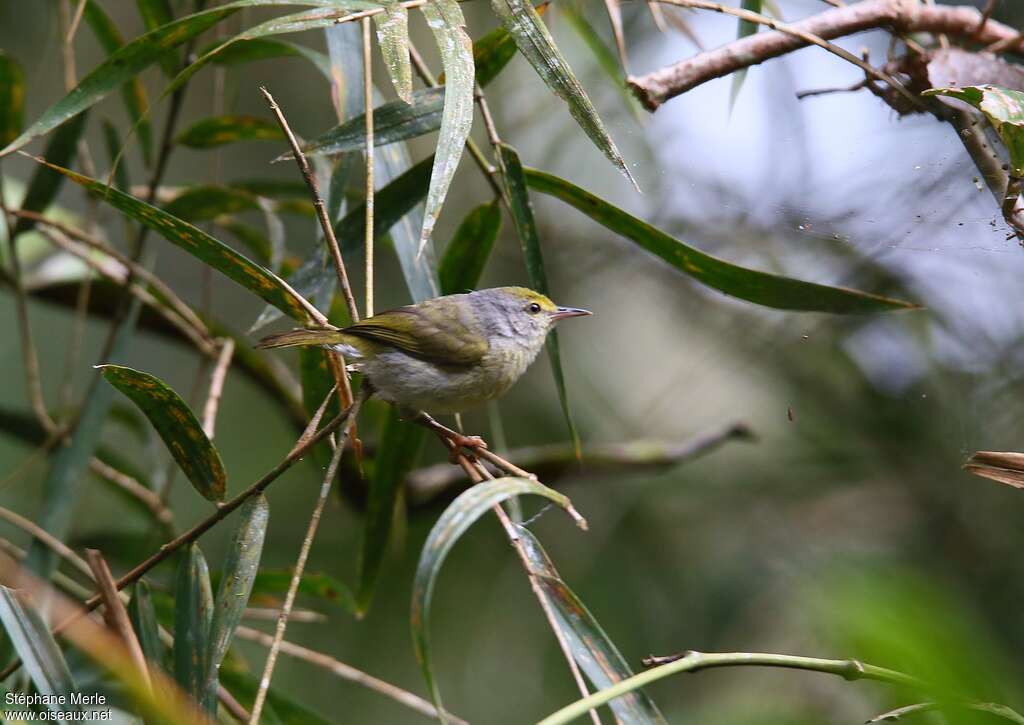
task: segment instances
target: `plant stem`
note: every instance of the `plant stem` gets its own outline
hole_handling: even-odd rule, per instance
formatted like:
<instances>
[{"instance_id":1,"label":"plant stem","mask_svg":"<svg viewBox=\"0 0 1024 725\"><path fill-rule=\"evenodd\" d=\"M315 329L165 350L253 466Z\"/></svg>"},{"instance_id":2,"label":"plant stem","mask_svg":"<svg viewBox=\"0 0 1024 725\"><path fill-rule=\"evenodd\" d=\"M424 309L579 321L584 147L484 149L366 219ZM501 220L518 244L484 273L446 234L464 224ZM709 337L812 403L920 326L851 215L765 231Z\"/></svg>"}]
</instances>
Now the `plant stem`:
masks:
<instances>
[{"instance_id":1,"label":"plant stem","mask_svg":"<svg viewBox=\"0 0 1024 725\"><path fill-rule=\"evenodd\" d=\"M374 181L374 137L371 38L371 18L365 18L361 21L362 29L362 46L364 93L365 145L365 271L366 299L364 312L366 317L372 317L374 313L374 198L375 194Z\"/></svg>"}]
</instances>

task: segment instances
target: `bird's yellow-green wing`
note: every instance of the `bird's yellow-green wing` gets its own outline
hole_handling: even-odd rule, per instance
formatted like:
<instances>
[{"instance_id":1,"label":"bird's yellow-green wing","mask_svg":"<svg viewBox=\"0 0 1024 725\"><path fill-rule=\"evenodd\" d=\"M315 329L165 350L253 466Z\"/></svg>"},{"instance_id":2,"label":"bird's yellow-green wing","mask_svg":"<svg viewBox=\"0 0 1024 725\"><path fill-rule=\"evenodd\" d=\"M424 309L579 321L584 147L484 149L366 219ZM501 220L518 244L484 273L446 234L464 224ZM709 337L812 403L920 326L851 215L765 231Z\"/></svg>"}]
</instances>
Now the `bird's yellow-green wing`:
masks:
<instances>
[{"instance_id":1,"label":"bird's yellow-green wing","mask_svg":"<svg viewBox=\"0 0 1024 725\"><path fill-rule=\"evenodd\" d=\"M345 333L390 346L415 356L443 365L470 365L479 361L490 348L486 336L468 307L450 299L434 300L386 311L344 329Z\"/></svg>"}]
</instances>

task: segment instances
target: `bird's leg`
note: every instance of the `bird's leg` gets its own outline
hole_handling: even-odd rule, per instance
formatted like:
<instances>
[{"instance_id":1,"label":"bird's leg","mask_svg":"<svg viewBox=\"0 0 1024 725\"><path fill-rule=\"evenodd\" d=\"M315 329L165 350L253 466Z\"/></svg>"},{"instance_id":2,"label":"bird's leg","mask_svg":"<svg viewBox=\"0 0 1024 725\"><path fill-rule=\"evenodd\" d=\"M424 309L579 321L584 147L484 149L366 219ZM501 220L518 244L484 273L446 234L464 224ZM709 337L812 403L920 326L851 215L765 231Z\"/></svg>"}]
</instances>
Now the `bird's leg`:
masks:
<instances>
[{"instance_id":1,"label":"bird's leg","mask_svg":"<svg viewBox=\"0 0 1024 725\"><path fill-rule=\"evenodd\" d=\"M457 462L456 458L460 449L465 448L470 450L487 448L486 442L479 436L466 436L442 424L425 412L419 411L409 417L410 421L423 425L437 434L442 441L450 442L454 447L449 458L453 464Z\"/></svg>"}]
</instances>

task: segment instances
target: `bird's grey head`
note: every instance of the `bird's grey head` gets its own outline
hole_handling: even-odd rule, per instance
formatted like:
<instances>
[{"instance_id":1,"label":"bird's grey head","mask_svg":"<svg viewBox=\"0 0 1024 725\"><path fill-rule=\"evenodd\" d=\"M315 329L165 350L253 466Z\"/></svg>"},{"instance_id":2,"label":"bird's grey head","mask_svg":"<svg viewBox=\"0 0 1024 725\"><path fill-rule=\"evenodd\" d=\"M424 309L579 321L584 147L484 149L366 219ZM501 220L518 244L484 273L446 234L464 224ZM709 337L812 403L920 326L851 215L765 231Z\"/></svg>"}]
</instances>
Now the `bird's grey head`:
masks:
<instances>
[{"instance_id":1,"label":"bird's grey head","mask_svg":"<svg viewBox=\"0 0 1024 725\"><path fill-rule=\"evenodd\" d=\"M547 296L530 289L521 287L501 287L476 291L469 295L474 301L478 319L485 327L490 335L514 340L537 352L543 344L548 333L559 319L592 314L586 310L556 306Z\"/></svg>"}]
</instances>

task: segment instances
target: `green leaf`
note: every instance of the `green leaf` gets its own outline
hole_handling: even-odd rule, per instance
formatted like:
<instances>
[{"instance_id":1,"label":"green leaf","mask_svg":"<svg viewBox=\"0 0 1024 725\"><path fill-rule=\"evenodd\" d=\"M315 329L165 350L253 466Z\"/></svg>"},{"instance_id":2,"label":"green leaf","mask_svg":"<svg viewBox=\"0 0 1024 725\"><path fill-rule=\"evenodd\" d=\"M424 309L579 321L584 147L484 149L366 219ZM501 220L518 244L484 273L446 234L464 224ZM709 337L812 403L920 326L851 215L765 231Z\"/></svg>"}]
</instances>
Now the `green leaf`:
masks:
<instances>
[{"instance_id":1,"label":"green leaf","mask_svg":"<svg viewBox=\"0 0 1024 725\"><path fill-rule=\"evenodd\" d=\"M175 588L174 663L174 677L185 692L210 713L216 702L205 701L207 677L211 643L210 635L213 612L213 599L207 564L197 542L189 546L187 556L182 560L177 573Z\"/></svg>"},{"instance_id":2,"label":"green leaf","mask_svg":"<svg viewBox=\"0 0 1024 725\"><path fill-rule=\"evenodd\" d=\"M553 39L530 0L491 0L492 7L514 39L520 51L524 55L551 90L566 102L573 117L592 141L605 155L635 186L635 182L616 146L608 134L593 105L565 59L555 45Z\"/></svg>"},{"instance_id":3,"label":"green leaf","mask_svg":"<svg viewBox=\"0 0 1024 725\"><path fill-rule=\"evenodd\" d=\"M515 524L516 530L523 550L529 561L529 566L554 613L557 625L579 666L597 690L609 687L633 675L625 659L583 603L561 578L538 540L528 528ZM617 722L628 723L666 723L664 718L652 700L644 692L636 692L609 702Z\"/></svg>"},{"instance_id":4,"label":"green leaf","mask_svg":"<svg viewBox=\"0 0 1024 725\"><path fill-rule=\"evenodd\" d=\"M474 96L474 67L471 41L465 30L465 21L457 0L437 0L419 7L435 37L445 71L445 96L440 129L425 207L423 225L419 241L422 248L431 236L472 127Z\"/></svg>"},{"instance_id":5,"label":"green leaf","mask_svg":"<svg viewBox=\"0 0 1024 725\"><path fill-rule=\"evenodd\" d=\"M51 163L61 166L68 166L76 155L79 141L84 130L87 116L83 114L63 124L49 141L44 151L45 158ZM42 213L55 199L63 182L61 174L50 168L38 167L33 174L21 206L22 209ZM13 237L34 228L36 224L34 220L19 218L14 228Z\"/></svg>"},{"instance_id":6,"label":"green leaf","mask_svg":"<svg viewBox=\"0 0 1024 725\"><path fill-rule=\"evenodd\" d=\"M997 133L1008 151L1010 158L1011 172L1014 177L1024 177L1024 92L990 85L984 86L969 86L958 88L935 88L924 91L922 95L928 96L939 95L959 99L981 110Z\"/></svg>"},{"instance_id":7,"label":"green leaf","mask_svg":"<svg viewBox=\"0 0 1024 725\"><path fill-rule=\"evenodd\" d=\"M148 166L152 159L152 129L150 123L146 117L148 113L148 103L145 87L137 76L126 81L121 87L122 98L129 116L135 124L139 135L144 162ZM96 0L87 0L83 15L105 53L110 56L117 52L124 44L123 38L115 25Z\"/></svg>"},{"instance_id":8,"label":"green leaf","mask_svg":"<svg viewBox=\"0 0 1024 725\"><path fill-rule=\"evenodd\" d=\"M0 620L37 691L53 701L46 703L47 710L57 716L57 721L64 722L68 720L61 714L70 712L81 713L81 707L70 703L72 697L77 691L70 672L61 652L48 627L31 607L23 606L12 589L0 585ZM65 704L59 704L58 698L64 698Z\"/></svg>"},{"instance_id":9,"label":"green leaf","mask_svg":"<svg viewBox=\"0 0 1024 725\"><path fill-rule=\"evenodd\" d=\"M495 200L490 203L481 205L470 211L457 230L446 248L441 261L439 272L442 294L447 295L468 291L476 288L501 227L501 210L499 201Z\"/></svg>"},{"instance_id":10,"label":"green leaf","mask_svg":"<svg viewBox=\"0 0 1024 725\"><path fill-rule=\"evenodd\" d=\"M147 660L163 669L166 669L166 660L164 646L159 637L159 627L149 587L144 579L140 579L135 585L128 607L129 617L143 652Z\"/></svg>"},{"instance_id":11,"label":"green leaf","mask_svg":"<svg viewBox=\"0 0 1024 725\"><path fill-rule=\"evenodd\" d=\"M506 194L511 209L513 222L519 239L530 284L536 290L550 297L550 292L544 265L540 242L522 165L515 149L506 144L500 144L498 151ZM581 457L581 443L571 413L561 364L559 342L557 330L552 329L548 335L546 346L560 403L577 456Z\"/></svg>"},{"instance_id":12,"label":"green leaf","mask_svg":"<svg viewBox=\"0 0 1024 725\"><path fill-rule=\"evenodd\" d=\"M503 28L497 28L474 42L473 52L476 82L482 87L486 87L500 73L516 54L517 47L514 38Z\"/></svg>"},{"instance_id":13,"label":"green leaf","mask_svg":"<svg viewBox=\"0 0 1024 725\"><path fill-rule=\"evenodd\" d=\"M390 408L380 439L380 444L375 459L374 474L370 484L367 499L366 520L359 563L357 605L361 614L365 614L370 607L381 565L391 537L391 531L402 482L415 463L424 439L425 428L402 420L394 408Z\"/></svg>"},{"instance_id":14,"label":"green leaf","mask_svg":"<svg viewBox=\"0 0 1024 725\"><path fill-rule=\"evenodd\" d=\"M335 578L323 573L305 571L300 579L298 594L308 596L338 607L351 614L355 614L357 610L354 596L347 585ZM253 586L251 597L252 602L269 599L279 603L288 590L293 573L292 569L264 569L257 574Z\"/></svg>"},{"instance_id":15,"label":"green leaf","mask_svg":"<svg viewBox=\"0 0 1024 725\"><path fill-rule=\"evenodd\" d=\"M248 40L240 40L222 49L210 59L216 65L233 66L261 60L283 57L301 57L313 64L327 80L331 80L330 63L325 54L298 43L278 39L255 38ZM205 55L221 45L219 41L203 49L199 55Z\"/></svg>"},{"instance_id":16,"label":"green leaf","mask_svg":"<svg viewBox=\"0 0 1024 725\"><path fill-rule=\"evenodd\" d=\"M434 157L428 157L415 165L378 191L375 196L375 234L381 236L422 200L427 192ZM361 204L350 212L335 225L335 233L343 249L348 250L360 249L362 245L365 225L365 204Z\"/></svg>"},{"instance_id":17,"label":"green leaf","mask_svg":"<svg viewBox=\"0 0 1024 725\"><path fill-rule=\"evenodd\" d=\"M732 74L732 79L729 105L731 110L742 88L742 87L748 72L748 68L744 68L737 71ZM741 39L758 32L759 28L758 24L742 18L738 20L737 39ZM757 13L762 13L762 0L742 0L741 5L742 9Z\"/></svg>"},{"instance_id":18,"label":"green leaf","mask_svg":"<svg viewBox=\"0 0 1024 725\"><path fill-rule=\"evenodd\" d=\"M195 123L178 136L176 142L190 148L201 149L215 148L227 144L245 140L260 140L281 141L285 139L284 133L277 123L258 117L234 115L226 115L204 119Z\"/></svg>"},{"instance_id":19,"label":"green leaf","mask_svg":"<svg viewBox=\"0 0 1024 725\"><path fill-rule=\"evenodd\" d=\"M373 16L377 29L378 43L396 92L403 101L410 103L412 98L412 73L409 50L408 10L396 0L387 0L384 4L385 12Z\"/></svg>"},{"instance_id":20,"label":"green leaf","mask_svg":"<svg viewBox=\"0 0 1024 725\"><path fill-rule=\"evenodd\" d=\"M133 369L117 365L103 365L102 375L109 383L135 403L149 420L182 470L199 493L210 501L222 501L225 495L226 483L226 474L218 452L204 432L198 420L178 394L156 377Z\"/></svg>"},{"instance_id":21,"label":"green leaf","mask_svg":"<svg viewBox=\"0 0 1024 725\"><path fill-rule=\"evenodd\" d=\"M21 65L11 56L0 50L0 144L5 145L11 142L20 132L23 124L24 102L24 73Z\"/></svg>"},{"instance_id":22,"label":"green leaf","mask_svg":"<svg viewBox=\"0 0 1024 725\"><path fill-rule=\"evenodd\" d=\"M409 102L395 101L383 104L374 109L374 146L380 146L416 137L438 130L441 124L444 88L419 89L413 93ZM365 149L365 114L360 114L329 130L306 143L302 150L308 156L334 155ZM287 153L278 157L275 161L290 159L293 154Z\"/></svg>"},{"instance_id":23,"label":"green leaf","mask_svg":"<svg viewBox=\"0 0 1024 725\"><path fill-rule=\"evenodd\" d=\"M173 13L168 0L135 0L146 31L152 31L173 21ZM165 52L158 60L164 74L168 77L172 77L177 73L179 65L177 55L172 52Z\"/></svg>"},{"instance_id":24,"label":"green leaf","mask_svg":"<svg viewBox=\"0 0 1024 725\"><path fill-rule=\"evenodd\" d=\"M411 607L411 626L415 652L434 704L439 713L443 713L439 689L434 677L430 656L429 623L432 596L437 577L445 559L454 544L474 522L491 508L512 497L529 494L542 496L565 508L569 508L569 501L565 496L537 482L526 479L505 477L477 484L460 494L448 507L437 521L426 539L416 570Z\"/></svg>"},{"instance_id":25,"label":"green leaf","mask_svg":"<svg viewBox=\"0 0 1024 725\"><path fill-rule=\"evenodd\" d=\"M166 213L183 221L193 223L214 219L222 215L235 214L244 211L258 211L260 207L257 198L249 192L223 186L211 185L189 186L162 208Z\"/></svg>"},{"instance_id":26,"label":"green leaf","mask_svg":"<svg viewBox=\"0 0 1024 725\"><path fill-rule=\"evenodd\" d=\"M217 698L218 672L248 603L258 569L269 519L269 504L262 493L248 499L240 508L241 522L229 546L215 603L210 631L205 700L215 705Z\"/></svg>"},{"instance_id":27,"label":"green leaf","mask_svg":"<svg viewBox=\"0 0 1024 725\"><path fill-rule=\"evenodd\" d=\"M214 269L220 272L295 319L304 320L308 317L304 307L289 294L275 275L196 227L134 197L107 186L103 183L61 167L46 163L49 167L63 174L75 182L99 195L101 199L143 224Z\"/></svg>"},{"instance_id":28,"label":"green leaf","mask_svg":"<svg viewBox=\"0 0 1024 725\"><path fill-rule=\"evenodd\" d=\"M816 284L745 268L709 255L689 246L566 180L536 169L524 169L526 182L535 190L558 198L574 207L608 229L632 241L684 273L705 285L740 299L778 309L846 314L862 314L903 309L919 309L913 303L849 289Z\"/></svg>"}]
</instances>

